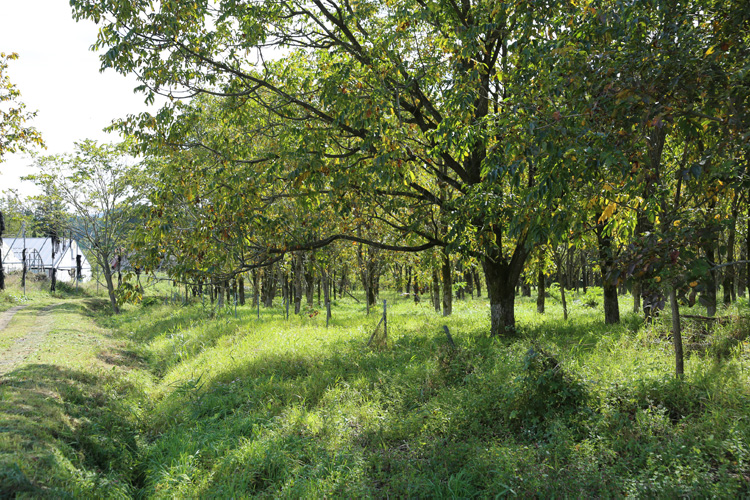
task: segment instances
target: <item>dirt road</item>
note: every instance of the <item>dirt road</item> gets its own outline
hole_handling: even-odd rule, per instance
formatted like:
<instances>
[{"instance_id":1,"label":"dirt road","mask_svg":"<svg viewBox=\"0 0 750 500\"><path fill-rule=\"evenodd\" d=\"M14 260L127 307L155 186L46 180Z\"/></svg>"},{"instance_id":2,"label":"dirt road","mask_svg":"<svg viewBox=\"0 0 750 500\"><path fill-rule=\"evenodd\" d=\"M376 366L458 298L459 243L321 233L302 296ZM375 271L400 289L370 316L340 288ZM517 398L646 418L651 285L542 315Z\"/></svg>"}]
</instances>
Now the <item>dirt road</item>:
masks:
<instances>
[{"instance_id":1,"label":"dirt road","mask_svg":"<svg viewBox=\"0 0 750 500\"><path fill-rule=\"evenodd\" d=\"M10 348L0 351L0 376L4 375L14 369L32 354L36 351L51 329L54 323L52 315L52 310L60 304L54 304L42 308L37 315L33 327L25 335L16 339L13 343ZM16 313L26 306L17 306L0 315L0 335Z\"/></svg>"}]
</instances>

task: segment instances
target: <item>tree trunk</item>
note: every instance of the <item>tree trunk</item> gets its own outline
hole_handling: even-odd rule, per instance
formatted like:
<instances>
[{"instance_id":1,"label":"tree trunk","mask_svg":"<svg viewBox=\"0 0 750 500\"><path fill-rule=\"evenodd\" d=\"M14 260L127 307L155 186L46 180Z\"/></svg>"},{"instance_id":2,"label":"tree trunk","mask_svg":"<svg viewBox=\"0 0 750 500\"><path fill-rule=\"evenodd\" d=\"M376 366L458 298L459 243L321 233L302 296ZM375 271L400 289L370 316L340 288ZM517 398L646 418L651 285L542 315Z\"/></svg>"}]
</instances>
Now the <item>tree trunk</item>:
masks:
<instances>
[{"instance_id":1,"label":"tree trunk","mask_svg":"<svg viewBox=\"0 0 750 500\"><path fill-rule=\"evenodd\" d=\"M734 249L736 241L736 222L739 206L737 193L735 192L732 202L731 213L731 224L728 230L726 263L730 264L735 261ZM723 284L724 293L723 294L723 300L724 304L731 304L733 298L735 281L734 277L735 273L735 265L728 265L725 269Z\"/></svg>"},{"instance_id":2,"label":"tree trunk","mask_svg":"<svg viewBox=\"0 0 750 500\"><path fill-rule=\"evenodd\" d=\"M434 264L432 266L432 298L434 307L436 312L441 312L440 282L440 278L436 263Z\"/></svg>"},{"instance_id":3,"label":"tree trunk","mask_svg":"<svg viewBox=\"0 0 750 500\"><path fill-rule=\"evenodd\" d=\"M322 285L324 296L325 305L326 311L326 325L327 327L332 316L331 314L330 293L330 282L328 270L327 266L324 266L322 274Z\"/></svg>"},{"instance_id":4,"label":"tree trunk","mask_svg":"<svg viewBox=\"0 0 750 500\"><path fill-rule=\"evenodd\" d=\"M679 310L679 305L676 296L676 290L672 287L669 292L672 317L673 343L674 344L675 360L676 373L677 377L681 377L684 373L684 361Z\"/></svg>"},{"instance_id":5,"label":"tree trunk","mask_svg":"<svg viewBox=\"0 0 750 500\"><path fill-rule=\"evenodd\" d=\"M313 305L314 295L314 289L313 256L314 255L310 254L305 257L304 255L300 255L300 258L304 258L307 262L303 262L304 273L305 283L305 287L306 303L308 308L312 308L314 304Z\"/></svg>"},{"instance_id":6,"label":"tree trunk","mask_svg":"<svg viewBox=\"0 0 750 500\"><path fill-rule=\"evenodd\" d=\"M115 294L115 289L114 285L112 272L110 266L109 259L103 257L99 262L103 264L102 266L104 274L106 286L112 309L114 314L119 314L120 312Z\"/></svg>"},{"instance_id":7,"label":"tree trunk","mask_svg":"<svg viewBox=\"0 0 750 500\"><path fill-rule=\"evenodd\" d=\"M637 279L633 281L632 287L633 307L633 313L637 313L640 311L641 297L641 281Z\"/></svg>"},{"instance_id":8,"label":"tree trunk","mask_svg":"<svg viewBox=\"0 0 750 500\"><path fill-rule=\"evenodd\" d=\"M238 278L238 283L239 301L239 305L244 306L245 304L245 283L244 276L240 275Z\"/></svg>"},{"instance_id":9,"label":"tree trunk","mask_svg":"<svg viewBox=\"0 0 750 500\"><path fill-rule=\"evenodd\" d=\"M442 264L441 268L443 287L442 303L443 309L443 316L447 317L452 314L452 274L451 263L447 253L443 249L442 256Z\"/></svg>"},{"instance_id":10,"label":"tree trunk","mask_svg":"<svg viewBox=\"0 0 750 500\"><path fill-rule=\"evenodd\" d=\"M545 311L545 297L546 293L545 286L545 279L544 272L540 270L537 276L537 312L542 315Z\"/></svg>"},{"instance_id":11,"label":"tree trunk","mask_svg":"<svg viewBox=\"0 0 750 500\"><path fill-rule=\"evenodd\" d=\"M474 282L476 289L477 297L481 297L481 283L480 279L479 270L474 268L473 272L474 278Z\"/></svg>"},{"instance_id":12,"label":"tree trunk","mask_svg":"<svg viewBox=\"0 0 750 500\"><path fill-rule=\"evenodd\" d=\"M302 291L303 269L303 265L301 255L294 255L294 314L300 314L301 310L301 304L303 289Z\"/></svg>"},{"instance_id":13,"label":"tree trunk","mask_svg":"<svg viewBox=\"0 0 750 500\"><path fill-rule=\"evenodd\" d=\"M602 276L603 300L604 304L605 324L615 324L620 322L619 307L617 291L617 283L610 277L614 267L614 251L612 247L612 241L610 236L604 234L605 228L603 224L598 224L596 231L599 253L600 268Z\"/></svg>"},{"instance_id":14,"label":"tree trunk","mask_svg":"<svg viewBox=\"0 0 750 500\"><path fill-rule=\"evenodd\" d=\"M712 269L703 276L704 291L701 294L701 302L705 305L707 312L707 316L714 316L716 313L717 302L716 291L716 270ZM716 242L710 241L702 244L703 250L709 266L712 268L715 264L716 259L715 252Z\"/></svg>"},{"instance_id":15,"label":"tree trunk","mask_svg":"<svg viewBox=\"0 0 750 500\"><path fill-rule=\"evenodd\" d=\"M568 317L568 312L566 299L565 290L564 276L562 272L562 265L558 265L558 280L560 283L560 287L561 299L564 315L564 320L567 321ZM563 259L560 259L560 263L561 264Z\"/></svg>"},{"instance_id":16,"label":"tree trunk","mask_svg":"<svg viewBox=\"0 0 750 500\"><path fill-rule=\"evenodd\" d=\"M521 293L523 297L531 297L531 286L523 276L521 279Z\"/></svg>"},{"instance_id":17,"label":"tree trunk","mask_svg":"<svg viewBox=\"0 0 750 500\"><path fill-rule=\"evenodd\" d=\"M339 297L343 297L344 293L345 285L347 284L347 280L348 268L345 264L341 270L341 275L339 283Z\"/></svg>"},{"instance_id":18,"label":"tree trunk","mask_svg":"<svg viewBox=\"0 0 750 500\"><path fill-rule=\"evenodd\" d=\"M456 273L460 283L459 287L457 291L457 298L462 301L465 297L465 288L463 284L463 263L459 260L456 265Z\"/></svg>"},{"instance_id":19,"label":"tree trunk","mask_svg":"<svg viewBox=\"0 0 750 500\"><path fill-rule=\"evenodd\" d=\"M510 260L505 259L501 253L502 249L496 249L483 260L483 268L485 273L488 295L490 302L491 330L489 334L493 336L500 335L515 335L516 330L514 310L515 294L515 287L518 281L529 252L525 247L525 242L523 239L518 242ZM497 241L502 241L499 236Z\"/></svg>"},{"instance_id":20,"label":"tree trunk","mask_svg":"<svg viewBox=\"0 0 750 500\"><path fill-rule=\"evenodd\" d=\"M583 294L587 293L588 283L588 272L586 259L585 252L581 252L581 266L582 282Z\"/></svg>"}]
</instances>

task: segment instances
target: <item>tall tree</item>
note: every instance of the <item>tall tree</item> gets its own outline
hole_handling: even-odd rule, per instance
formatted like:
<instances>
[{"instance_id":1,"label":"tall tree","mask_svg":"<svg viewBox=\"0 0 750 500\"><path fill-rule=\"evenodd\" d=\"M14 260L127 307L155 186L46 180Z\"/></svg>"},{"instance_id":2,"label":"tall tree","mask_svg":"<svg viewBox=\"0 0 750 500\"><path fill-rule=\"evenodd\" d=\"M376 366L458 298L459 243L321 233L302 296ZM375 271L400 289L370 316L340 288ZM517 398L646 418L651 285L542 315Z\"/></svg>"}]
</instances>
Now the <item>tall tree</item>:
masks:
<instances>
[{"instance_id":1,"label":"tall tree","mask_svg":"<svg viewBox=\"0 0 750 500\"><path fill-rule=\"evenodd\" d=\"M393 245L380 240L363 242L386 249L419 249L442 245L480 257L490 300L492 334L500 334L515 328L514 289L536 236L529 229L542 213L531 213L535 173L557 163L549 152L531 162L522 157L526 148L507 143L515 136L536 143L534 124L554 120L555 110L535 101L546 88L535 91L533 63L545 52L540 41L553 38L565 26L551 19L558 12L551 3L475 1L395 2L302 1L138 3L122 10L120 1L73 0L75 17L93 19L103 24L96 47L107 50L102 59L103 66L140 75L143 91L176 97L206 93L221 96L238 109L264 108L291 138L274 144L274 151L254 151L240 138L217 149L229 162L293 162L297 167L284 177L291 183L337 193L340 199L355 194L373 203L369 209L400 238L409 237L413 244ZM185 119L166 109L160 115L132 117L123 127L154 143L165 144L164 136L178 140L175 127L153 139L148 131ZM355 232L347 231L316 240L284 242L284 248L312 249L333 238L357 241ZM547 171L544 195L549 199L560 196L552 180L565 178ZM446 228L424 227L423 220L439 219L437 212L448 215ZM447 202L439 194L442 187L454 193ZM402 208L409 203L421 205L410 213ZM195 144L194 138L171 141Z\"/></svg>"}]
</instances>

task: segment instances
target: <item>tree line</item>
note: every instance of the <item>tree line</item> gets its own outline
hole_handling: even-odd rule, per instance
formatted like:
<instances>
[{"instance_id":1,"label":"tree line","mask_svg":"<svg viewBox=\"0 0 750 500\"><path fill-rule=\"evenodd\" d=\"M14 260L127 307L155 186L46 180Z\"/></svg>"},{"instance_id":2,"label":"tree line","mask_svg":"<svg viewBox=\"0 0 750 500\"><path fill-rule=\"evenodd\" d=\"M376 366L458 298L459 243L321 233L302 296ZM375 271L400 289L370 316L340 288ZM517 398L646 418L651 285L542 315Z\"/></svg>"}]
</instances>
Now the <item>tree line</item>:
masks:
<instances>
[{"instance_id":1,"label":"tree line","mask_svg":"<svg viewBox=\"0 0 750 500\"><path fill-rule=\"evenodd\" d=\"M94 47L103 51L101 67L138 75L147 100L163 94L170 102L157 113L130 116L113 126L131 137L144 161L149 186L135 243L144 270L167 264L174 276L186 282L223 281L250 271L273 277L272 266L291 266L298 277L312 253L322 274L332 275L333 254L353 254L367 280L376 276L373 256L399 254L430 263L428 275L412 274L419 283L449 283L455 276L476 286L480 269L490 306L491 335L514 335L516 288L535 282L542 289L552 268L558 281L570 280L577 262L599 267L606 323L619 322L618 296L629 287L647 318L669 305L677 322L680 304L701 299L714 314L720 283L730 302L747 284L747 253L750 74L747 68L750 6L740 1L653 1L626 3L608 0L570 2L465 0L366 0L139 2L72 0L74 18L95 20L101 28Z\"/></svg>"}]
</instances>

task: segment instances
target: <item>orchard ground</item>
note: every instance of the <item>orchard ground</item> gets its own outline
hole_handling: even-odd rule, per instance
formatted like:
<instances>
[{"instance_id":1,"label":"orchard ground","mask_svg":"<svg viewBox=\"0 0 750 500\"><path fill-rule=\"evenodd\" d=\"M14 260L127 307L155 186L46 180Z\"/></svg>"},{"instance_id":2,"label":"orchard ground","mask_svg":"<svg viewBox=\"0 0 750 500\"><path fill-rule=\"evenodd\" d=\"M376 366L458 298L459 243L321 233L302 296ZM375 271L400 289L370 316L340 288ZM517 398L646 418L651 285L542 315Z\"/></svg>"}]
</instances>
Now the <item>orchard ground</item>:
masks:
<instances>
[{"instance_id":1,"label":"orchard ground","mask_svg":"<svg viewBox=\"0 0 750 500\"><path fill-rule=\"evenodd\" d=\"M518 336L513 339L489 338L489 307L485 297L454 302L454 315L443 319L430 304L388 294L388 339L379 334L367 348L383 306L367 311L350 297L334 303L332 324L326 329L324 308L316 307L285 320L281 306L257 310L249 305L217 311L199 300L187 305L175 304L171 287L148 289L145 304L126 306L122 315L111 316L105 298L91 286L78 290L65 286L52 295L44 282L31 283L25 298L14 279L0 297L0 313L23 304L0 333L1 362L33 333L34 345L8 362L0 381L0 497L147 498L202 497L334 498L637 497L740 497L750 495L750 319L747 298L720 313L725 323L685 320L686 375L675 379L668 314L649 326L629 312L618 326L604 326L600 298L571 294L567 323L553 292L544 315L537 314L535 300L517 297ZM631 297L621 298L621 313L631 309ZM442 325L448 326L456 347L449 344Z\"/></svg>"}]
</instances>

